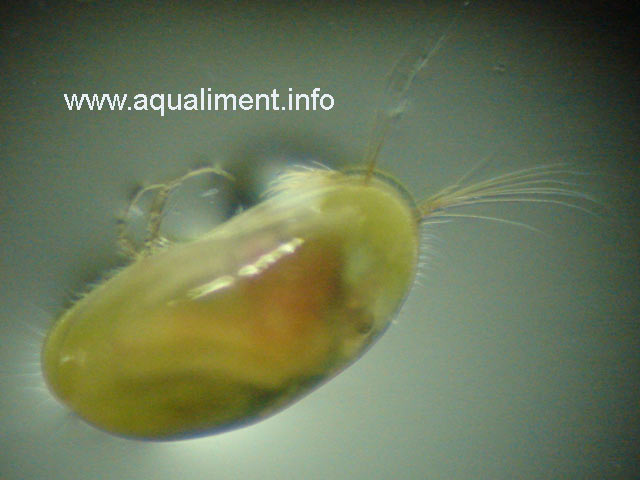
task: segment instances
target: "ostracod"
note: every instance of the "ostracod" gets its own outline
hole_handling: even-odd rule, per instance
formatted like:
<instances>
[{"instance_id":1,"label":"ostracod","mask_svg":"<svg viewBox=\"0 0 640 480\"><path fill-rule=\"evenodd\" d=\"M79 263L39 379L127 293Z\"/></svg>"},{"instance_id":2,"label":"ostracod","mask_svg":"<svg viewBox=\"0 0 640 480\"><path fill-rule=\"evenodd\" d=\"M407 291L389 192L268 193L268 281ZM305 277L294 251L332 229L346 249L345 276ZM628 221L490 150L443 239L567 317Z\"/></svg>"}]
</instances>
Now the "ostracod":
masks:
<instances>
[{"instance_id":1,"label":"ostracod","mask_svg":"<svg viewBox=\"0 0 640 480\"><path fill-rule=\"evenodd\" d=\"M563 166L534 167L472 183L463 180L417 203L398 183L376 169L376 159L389 124L400 115L411 80L438 47L443 36L434 45L403 57L391 74L387 93L390 103L381 109L363 168L340 172L324 168L288 169L279 178L264 201L226 221L193 241L157 246L138 253L131 263L81 298L53 324L42 350L43 375L52 393L81 418L103 430L122 436L157 440L183 438L214 433L254 422L281 410L355 361L387 329L413 284L419 257L419 232L421 223L454 216L453 209L471 204L527 200L559 202L558 196L579 196L556 177ZM149 229L157 239L165 197L188 176L211 171L206 169L189 173L179 181L159 187Z\"/></svg>"}]
</instances>

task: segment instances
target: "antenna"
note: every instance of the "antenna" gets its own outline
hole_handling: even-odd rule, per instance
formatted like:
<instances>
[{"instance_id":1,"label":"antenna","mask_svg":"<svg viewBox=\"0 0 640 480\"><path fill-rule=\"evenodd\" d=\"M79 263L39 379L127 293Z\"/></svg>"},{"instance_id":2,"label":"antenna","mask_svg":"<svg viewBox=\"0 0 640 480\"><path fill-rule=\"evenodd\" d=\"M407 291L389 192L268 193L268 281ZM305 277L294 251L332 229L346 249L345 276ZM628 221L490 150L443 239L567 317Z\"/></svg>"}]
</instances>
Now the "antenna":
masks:
<instances>
[{"instance_id":1,"label":"antenna","mask_svg":"<svg viewBox=\"0 0 640 480\"><path fill-rule=\"evenodd\" d=\"M426 41L419 41L412 46L401 56L392 69L387 79L383 103L377 112L365 159L366 170L365 183L369 181L374 172L378 157L384 143L385 138L391 127L404 113L408 100L408 92L417 74L426 67L447 39L451 31L458 23L464 10L472 1L465 1L441 34L432 33Z\"/></svg>"}]
</instances>

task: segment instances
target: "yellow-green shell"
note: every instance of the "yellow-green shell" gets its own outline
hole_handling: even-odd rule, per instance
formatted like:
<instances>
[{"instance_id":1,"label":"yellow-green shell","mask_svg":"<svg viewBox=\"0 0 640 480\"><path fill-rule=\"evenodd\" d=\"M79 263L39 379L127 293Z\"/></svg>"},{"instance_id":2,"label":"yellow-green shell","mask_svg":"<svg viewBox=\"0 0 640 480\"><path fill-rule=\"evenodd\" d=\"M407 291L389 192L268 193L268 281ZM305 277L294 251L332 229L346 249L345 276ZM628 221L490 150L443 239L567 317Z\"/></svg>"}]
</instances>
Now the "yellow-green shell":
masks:
<instances>
[{"instance_id":1,"label":"yellow-green shell","mask_svg":"<svg viewBox=\"0 0 640 480\"><path fill-rule=\"evenodd\" d=\"M321 170L286 174L271 198L226 222L196 241L174 245L139 259L90 292L55 323L45 343L42 358L44 376L52 392L75 413L97 427L119 435L152 439L169 439L214 433L260 419L286 406L357 359L386 328L412 285L418 252L417 220L411 204L397 189L378 179Z\"/></svg>"}]
</instances>

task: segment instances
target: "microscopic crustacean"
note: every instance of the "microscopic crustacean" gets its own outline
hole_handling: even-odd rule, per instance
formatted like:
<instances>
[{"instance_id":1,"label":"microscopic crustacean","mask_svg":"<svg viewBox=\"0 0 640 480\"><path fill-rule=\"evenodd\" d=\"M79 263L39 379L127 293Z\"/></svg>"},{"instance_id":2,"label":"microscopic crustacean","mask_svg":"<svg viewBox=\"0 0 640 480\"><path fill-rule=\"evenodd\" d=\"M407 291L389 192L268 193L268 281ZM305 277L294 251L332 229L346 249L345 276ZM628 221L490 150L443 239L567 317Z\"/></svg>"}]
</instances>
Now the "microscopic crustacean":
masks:
<instances>
[{"instance_id":1,"label":"microscopic crustacean","mask_svg":"<svg viewBox=\"0 0 640 480\"><path fill-rule=\"evenodd\" d=\"M237 215L193 241L179 243L159 242L165 199L189 176L224 172L213 167L194 170L178 180L157 187L149 219L150 239L130 264L86 294L55 322L46 338L42 353L42 370L52 394L84 420L110 433L135 438L161 440L211 434L255 422L284 408L355 361L385 331L411 289L418 264L421 224L457 216L451 210L473 204L532 200L566 204L562 197L581 197L557 177L567 170L563 165L538 166L471 183L466 178L422 200L415 201L399 183L377 169L378 154L389 125L400 115L409 85L446 37L446 32L434 44L403 56L390 76L387 93L390 103L380 110L363 167L343 172L320 167L288 169L277 179L263 202Z\"/></svg>"}]
</instances>

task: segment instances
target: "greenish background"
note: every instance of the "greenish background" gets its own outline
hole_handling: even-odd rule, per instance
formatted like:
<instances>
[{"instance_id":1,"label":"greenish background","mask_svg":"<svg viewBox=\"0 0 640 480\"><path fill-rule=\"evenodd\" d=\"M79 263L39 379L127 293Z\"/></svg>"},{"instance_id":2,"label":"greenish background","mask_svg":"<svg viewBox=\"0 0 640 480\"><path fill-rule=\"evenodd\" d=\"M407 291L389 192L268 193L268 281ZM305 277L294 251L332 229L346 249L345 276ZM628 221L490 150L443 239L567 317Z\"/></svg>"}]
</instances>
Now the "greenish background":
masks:
<instances>
[{"instance_id":1,"label":"greenish background","mask_svg":"<svg viewBox=\"0 0 640 480\"><path fill-rule=\"evenodd\" d=\"M583 189L601 199L608 209L596 208L601 218L557 206L533 204L471 210L529 223L549 236L502 224L466 220L427 230L436 237L431 258L392 328L357 364L289 409L255 426L203 439L161 444L134 442L103 434L68 415L42 388L38 363L39 336L73 295L119 261L115 246L115 219L136 184L173 178L200 161L220 161L232 170L242 163L254 174L261 166L315 159L332 165L357 162L363 155L390 68L408 46L440 30L456 9L449 3L371 3L366 6L307 2L50 2L40 0L3 6L0 26L0 340L0 479L19 479L392 479L630 478L638 471L639 257L638 191L639 85L632 2L584 2L474 1L429 67L415 78L406 112L387 139L379 164L421 197L454 181L487 155L495 156L489 172L497 173L565 160L591 175L579 177ZM168 112L68 112L62 93L189 92L202 87L237 93L320 89L335 96L335 108L329 112ZM237 207L235 195L221 187L217 199L221 216ZM205 214L193 219L188 206L173 210L179 220L203 225Z\"/></svg>"}]
</instances>

